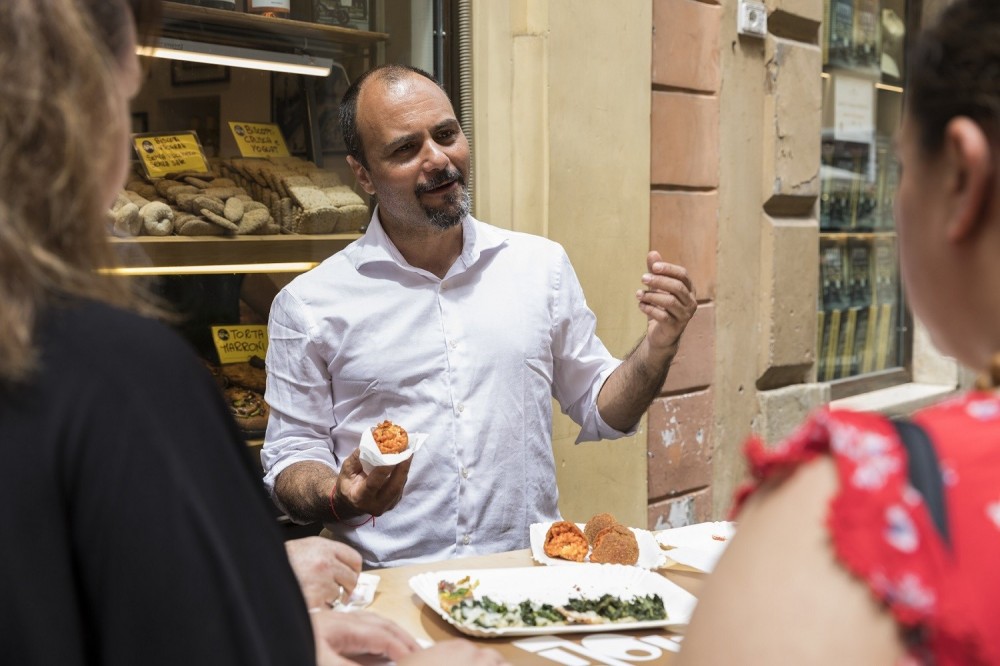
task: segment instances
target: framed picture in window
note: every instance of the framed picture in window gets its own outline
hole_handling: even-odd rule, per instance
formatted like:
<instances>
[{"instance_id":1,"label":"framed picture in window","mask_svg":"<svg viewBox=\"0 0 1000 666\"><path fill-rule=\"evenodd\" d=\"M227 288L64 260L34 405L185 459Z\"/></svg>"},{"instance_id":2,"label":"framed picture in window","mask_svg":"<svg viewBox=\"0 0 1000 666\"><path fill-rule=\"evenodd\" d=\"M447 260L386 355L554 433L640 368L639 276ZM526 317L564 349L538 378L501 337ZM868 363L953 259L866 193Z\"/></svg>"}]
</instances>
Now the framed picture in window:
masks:
<instances>
[{"instance_id":1,"label":"framed picture in window","mask_svg":"<svg viewBox=\"0 0 1000 666\"><path fill-rule=\"evenodd\" d=\"M346 149L339 127L339 102L349 86L347 74L343 67L335 63L329 76L323 79L278 73L272 74L272 117L279 126L292 154L303 155L307 153L306 136L304 124L309 116L306 112L306 94L305 87L310 79L315 86L316 106L314 113L319 125L319 143L323 154L345 154Z\"/></svg>"},{"instance_id":2,"label":"framed picture in window","mask_svg":"<svg viewBox=\"0 0 1000 666\"><path fill-rule=\"evenodd\" d=\"M213 83L219 83L229 81L230 77L230 70L227 66L173 60L171 64L171 85L180 86Z\"/></svg>"}]
</instances>

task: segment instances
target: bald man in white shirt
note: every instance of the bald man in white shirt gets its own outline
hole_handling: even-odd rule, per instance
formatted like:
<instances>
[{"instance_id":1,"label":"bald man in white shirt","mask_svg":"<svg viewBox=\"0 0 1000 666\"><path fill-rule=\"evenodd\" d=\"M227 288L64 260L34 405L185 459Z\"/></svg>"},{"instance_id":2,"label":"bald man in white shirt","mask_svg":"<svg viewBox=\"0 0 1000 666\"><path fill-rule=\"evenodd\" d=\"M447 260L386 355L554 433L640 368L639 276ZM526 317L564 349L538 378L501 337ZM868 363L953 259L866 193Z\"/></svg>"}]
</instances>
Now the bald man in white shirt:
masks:
<instances>
[{"instance_id":1,"label":"bald man in white shirt","mask_svg":"<svg viewBox=\"0 0 1000 666\"><path fill-rule=\"evenodd\" d=\"M596 321L564 249L552 240L490 226L473 218L466 182L470 165L469 147L446 93L427 73L393 64L370 71L356 81L342 100L341 121L349 162L361 187L379 202L364 236L289 284L273 302L269 325L267 400L272 412L262 453L266 483L280 506L297 522L322 521L335 536L359 549L367 567L380 567L526 548L530 523L559 519L551 439L552 397L582 427L578 442L618 438L631 433L662 385L684 329L698 306L687 272L650 252L637 306L648 318L647 334L622 362L612 357L595 333ZM419 452L401 465L362 472L357 453L361 433L387 418L429 438Z\"/></svg>"}]
</instances>

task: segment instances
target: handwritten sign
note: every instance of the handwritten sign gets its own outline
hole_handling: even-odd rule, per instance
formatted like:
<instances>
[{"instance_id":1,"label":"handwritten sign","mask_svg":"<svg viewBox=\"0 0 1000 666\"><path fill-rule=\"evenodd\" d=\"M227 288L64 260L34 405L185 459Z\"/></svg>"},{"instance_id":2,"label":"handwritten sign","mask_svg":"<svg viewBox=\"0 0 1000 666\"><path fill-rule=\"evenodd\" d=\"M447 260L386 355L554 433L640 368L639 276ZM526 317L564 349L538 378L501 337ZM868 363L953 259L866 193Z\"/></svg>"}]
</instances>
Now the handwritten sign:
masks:
<instances>
[{"instance_id":1,"label":"handwritten sign","mask_svg":"<svg viewBox=\"0 0 1000 666\"><path fill-rule=\"evenodd\" d=\"M161 178L173 173L185 172L206 173L210 171L197 134L193 131L168 134L143 134L133 135L133 144L149 179Z\"/></svg>"},{"instance_id":2,"label":"handwritten sign","mask_svg":"<svg viewBox=\"0 0 1000 666\"><path fill-rule=\"evenodd\" d=\"M235 122L230 121L229 125L241 154L243 157L254 158L289 156L289 152L285 141L280 129L277 124L269 123L257 123Z\"/></svg>"},{"instance_id":3,"label":"handwritten sign","mask_svg":"<svg viewBox=\"0 0 1000 666\"><path fill-rule=\"evenodd\" d=\"M222 364L242 362L246 362L253 356L264 358L268 347L267 325L223 325L221 326L211 326L212 338L220 360Z\"/></svg>"}]
</instances>

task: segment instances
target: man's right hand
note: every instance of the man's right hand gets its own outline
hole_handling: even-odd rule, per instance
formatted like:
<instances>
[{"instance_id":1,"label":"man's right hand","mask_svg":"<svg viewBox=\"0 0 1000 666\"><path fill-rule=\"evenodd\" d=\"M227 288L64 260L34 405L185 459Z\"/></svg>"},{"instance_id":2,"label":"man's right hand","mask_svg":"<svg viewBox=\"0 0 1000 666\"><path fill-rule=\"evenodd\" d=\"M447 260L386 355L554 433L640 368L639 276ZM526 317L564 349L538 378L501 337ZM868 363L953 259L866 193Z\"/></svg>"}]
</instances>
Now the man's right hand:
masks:
<instances>
[{"instance_id":1,"label":"man's right hand","mask_svg":"<svg viewBox=\"0 0 1000 666\"><path fill-rule=\"evenodd\" d=\"M390 510L400 501L413 457L393 466L374 467L368 475L363 471L360 460L360 449L356 449L344 460L336 484L333 500L337 516L342 520L348 519L367 514L378 516Z\"/></svg>"}]
</instances>

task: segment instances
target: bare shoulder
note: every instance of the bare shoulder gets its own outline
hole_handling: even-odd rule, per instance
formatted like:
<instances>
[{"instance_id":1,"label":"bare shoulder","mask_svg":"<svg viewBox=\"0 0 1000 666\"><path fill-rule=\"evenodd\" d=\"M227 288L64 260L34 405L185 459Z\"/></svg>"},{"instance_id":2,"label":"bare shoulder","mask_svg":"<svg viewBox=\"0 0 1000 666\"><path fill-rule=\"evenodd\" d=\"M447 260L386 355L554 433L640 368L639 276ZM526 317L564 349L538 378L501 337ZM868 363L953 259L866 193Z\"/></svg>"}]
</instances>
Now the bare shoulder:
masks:
<instances>
[{"instance_id":1,"label":"bare shoulder","mask_svg":"<svg viewBox=\"0 0 1000 666\"><path fill-rule=\"evenodd\" d=\"M838 481L833 461L824 457L802 466L784 482L760 489L740 516L738 533L699 594L699 604L684 642L679 664L893 664L905 653L891 615L874 599L865 584L854 577L835 560L826 525L829 500L837 493Z\"/></svg>"}]
</instances>

